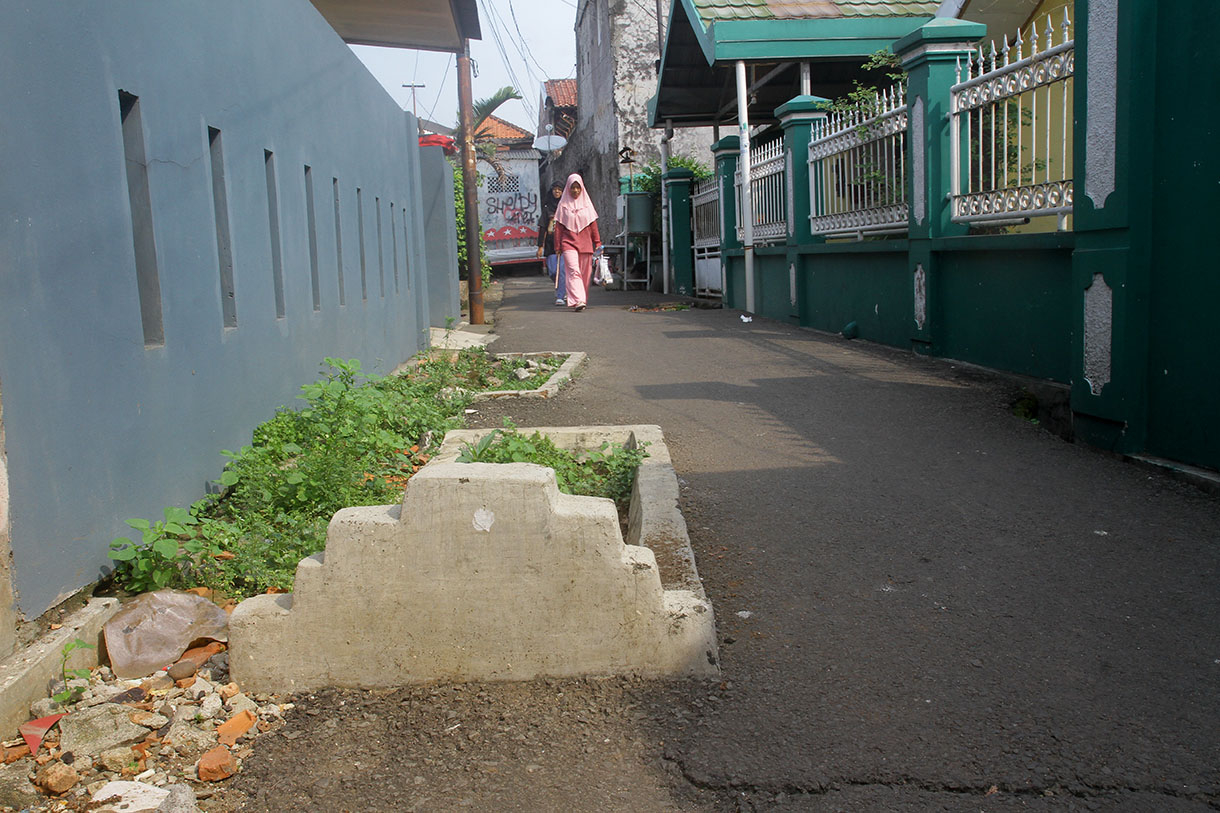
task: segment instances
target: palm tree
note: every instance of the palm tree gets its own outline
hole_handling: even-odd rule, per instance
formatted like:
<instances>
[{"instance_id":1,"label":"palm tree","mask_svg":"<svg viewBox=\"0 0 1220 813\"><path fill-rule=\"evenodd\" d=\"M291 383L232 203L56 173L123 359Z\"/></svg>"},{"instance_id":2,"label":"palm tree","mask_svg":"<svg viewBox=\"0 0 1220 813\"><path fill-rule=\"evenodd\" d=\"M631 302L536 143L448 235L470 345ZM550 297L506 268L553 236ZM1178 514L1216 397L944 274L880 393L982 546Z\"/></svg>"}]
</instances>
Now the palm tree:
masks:
<instances>
[{"instance_id":1,"label":"palm tree","mask_svg":"<svg viewBox=\"0 0 1220 813\"><path fill-rule=\"evenodd\" d=\"M523 99L513 86L505 86L496 91L492 96L475 101L472 106L472 126L476 160L482 159L492 166L498 176L503 176L504 171L496 157L496 153L488 125L488 121L496 109L508 101ZM460 130L460 114L458 126Z\"/></svg>"}]
</instances>

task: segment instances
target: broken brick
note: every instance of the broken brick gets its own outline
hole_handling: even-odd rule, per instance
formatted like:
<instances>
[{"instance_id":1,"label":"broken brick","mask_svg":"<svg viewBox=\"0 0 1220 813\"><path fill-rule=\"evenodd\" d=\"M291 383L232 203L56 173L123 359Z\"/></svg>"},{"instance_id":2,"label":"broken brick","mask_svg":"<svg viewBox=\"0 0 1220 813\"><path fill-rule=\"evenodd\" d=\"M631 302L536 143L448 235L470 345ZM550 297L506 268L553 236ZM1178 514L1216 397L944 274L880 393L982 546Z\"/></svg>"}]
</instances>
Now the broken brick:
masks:
<instances>
[{"instance_id":1,"label":"broken brick","mask_svg":"<svg viewBox=\"0 0 1220 813\"><path fill-rule=\"evenodd\" d=\"M219 726L216 730L219 742L225 745L232 745L254 725L257 719L254 713L247 709L235 714L227 721Z\"/></svg>"},{"instance_id":2,"label":"broken brick","mask_svg":"<svg viewBox=\"0 0 1220 813\"><path fill-rule=\"evenodd\" d=\"M200 781L220 781L233 775L237 770L236 760L227 747L220 745L210 750L202 756L197 764L197 771Z\"/></svg>"},{"instance_id":3,"label":"broken brick","mask_svg":"<svg viewBox=\"0 0 1220 813\"><path fill-rule=\"evenodd\" d=\"M52 794L61 794L76 785L80 780L80 776L75 769L60 762L53 762L40 769L35 778L35 784Z\"/></svg>"}]
</instances>

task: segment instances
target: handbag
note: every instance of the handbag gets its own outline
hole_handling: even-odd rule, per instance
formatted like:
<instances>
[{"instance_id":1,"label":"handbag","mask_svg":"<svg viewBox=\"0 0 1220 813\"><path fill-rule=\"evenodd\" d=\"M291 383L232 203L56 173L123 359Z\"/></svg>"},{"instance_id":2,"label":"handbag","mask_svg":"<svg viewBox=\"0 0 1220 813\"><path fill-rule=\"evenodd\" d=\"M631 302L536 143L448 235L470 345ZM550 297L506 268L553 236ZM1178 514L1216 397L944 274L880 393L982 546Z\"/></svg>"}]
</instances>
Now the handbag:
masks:
<instances>
[{"instance_id":1,"label":"handbag","mask_svg":"<svg viewBox=\"0 0 1220 813\"><path fill-rule=\"evenodd\" d=\"M613 278L610 270L608 258L603 255L596 258L596 262L595 275L599 283L604 286L613 283Z\"/></svg>"}]
</instances>

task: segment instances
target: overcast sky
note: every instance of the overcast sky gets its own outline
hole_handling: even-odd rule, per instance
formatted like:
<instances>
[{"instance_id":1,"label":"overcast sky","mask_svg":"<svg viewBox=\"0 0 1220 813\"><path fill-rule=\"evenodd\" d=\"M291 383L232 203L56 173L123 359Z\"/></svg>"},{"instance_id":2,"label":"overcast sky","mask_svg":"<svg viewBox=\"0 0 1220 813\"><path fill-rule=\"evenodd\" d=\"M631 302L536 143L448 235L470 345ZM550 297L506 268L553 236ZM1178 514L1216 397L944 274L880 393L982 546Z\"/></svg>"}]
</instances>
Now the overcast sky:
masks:
<instances>
[{"instance_id":1,"label":"overcast sky","mask_svg":"<svg viewBox=\"0 0 1220 813\"><path fill-rule=\"evenodd\" d=\"M477 0L482 39L471 41L471 61L477 65L478 74L473 80L473 100L489 97L500 88L509 85L516 87L525 100L506 103L495 114L534 133L537 129L540 82L545 79L575 78L575 26L576 0ZM448 126L456 124L458 105L456 58L453 54L364 46L351 46L356 55L405 110L413 110L412 90L402 84L422 84L426 87L415 89L414 106L418 116Z\"/></svg>"}]
</instances>

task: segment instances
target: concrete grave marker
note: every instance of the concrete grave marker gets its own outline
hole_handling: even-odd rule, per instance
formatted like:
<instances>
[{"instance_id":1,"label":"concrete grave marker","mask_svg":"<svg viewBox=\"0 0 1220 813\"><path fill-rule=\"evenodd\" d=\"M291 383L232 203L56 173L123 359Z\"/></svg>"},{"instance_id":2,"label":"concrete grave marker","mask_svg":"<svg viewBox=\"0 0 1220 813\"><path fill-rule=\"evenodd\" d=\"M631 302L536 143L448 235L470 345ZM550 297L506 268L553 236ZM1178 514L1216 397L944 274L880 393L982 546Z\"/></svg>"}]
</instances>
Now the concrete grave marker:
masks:
<instances>
[{"instance_id":1,"label":"concrete grave marker","mask_svg":"<svg viewBox=\"0 0 1220 813\"><path fill-rule=\"evenodd\" d=\"M442 680L504 680L627 673L653 676L718 674L713 614L694 569L684 522L677 510L677 483L658 427L543 428L561 448L595 448L604 440L633 443L648 440L649 456L637 475L628 538L643 544L624 544L615 507L610 500L560 494L551 469L531 464L453 463L466 432L449 433L439 454L409 481L402 505L350 508L337 512L330 524L326 551L301 561L292 594L256 596L239 604L230 621L230 668L233 679L247 691L299 691L327 686L376 687ZM680 572L661 576L648 534L670 546L663 559Z\"/></svg>"}]
</instances>

